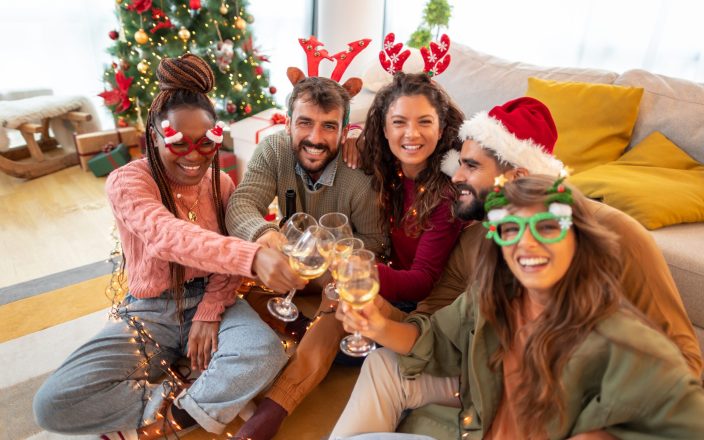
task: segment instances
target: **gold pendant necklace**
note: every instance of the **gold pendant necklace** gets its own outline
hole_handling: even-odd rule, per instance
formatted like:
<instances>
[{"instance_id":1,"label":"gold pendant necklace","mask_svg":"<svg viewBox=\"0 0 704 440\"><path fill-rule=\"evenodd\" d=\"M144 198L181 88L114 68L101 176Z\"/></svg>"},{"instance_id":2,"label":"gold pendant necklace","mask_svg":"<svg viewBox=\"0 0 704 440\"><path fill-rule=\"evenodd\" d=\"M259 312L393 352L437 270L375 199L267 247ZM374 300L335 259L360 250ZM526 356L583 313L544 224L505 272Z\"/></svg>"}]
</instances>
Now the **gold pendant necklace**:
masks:
<instances>
[{"instance_id":1,"label":"gold pendant necklace","mask_svg":"<svg viewBox=\"0 0 704 440\"><path fill-rule=\"evenodd\" d=\"M197 196L195 201L190 208L186 207L182 200L182 194L178 193L176 195L177 199L181 202L183 207L187 212L187 216L189 221L196 223L198 218L195 209L198 204L200 197L202 193L203 186L201 185Z\"/></svg>"}]
</instances>

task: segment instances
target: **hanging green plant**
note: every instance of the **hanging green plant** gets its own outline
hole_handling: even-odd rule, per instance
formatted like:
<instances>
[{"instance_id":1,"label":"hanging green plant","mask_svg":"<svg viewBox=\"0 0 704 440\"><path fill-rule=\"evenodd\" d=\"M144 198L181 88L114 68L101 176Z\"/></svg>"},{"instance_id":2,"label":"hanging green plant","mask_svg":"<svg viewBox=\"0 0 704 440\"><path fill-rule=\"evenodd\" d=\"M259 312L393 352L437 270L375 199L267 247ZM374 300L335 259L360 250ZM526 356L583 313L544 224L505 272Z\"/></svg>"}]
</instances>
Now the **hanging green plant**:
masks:
<instances>
[{"instance_id":1,"label":"hanging green plant","mask_svg":"<svg viewBox=\"0 0 704 440\"><path fill-rule=\"evenodd\" d=\"M418 48L429 45L430 41L439 37L441 29L447 28L451 15L452 7L447 0L429 0L426 4L423 13L423 21L419 26L412 34L407 44L411 47Z\"/></svg>"}]
</instances>

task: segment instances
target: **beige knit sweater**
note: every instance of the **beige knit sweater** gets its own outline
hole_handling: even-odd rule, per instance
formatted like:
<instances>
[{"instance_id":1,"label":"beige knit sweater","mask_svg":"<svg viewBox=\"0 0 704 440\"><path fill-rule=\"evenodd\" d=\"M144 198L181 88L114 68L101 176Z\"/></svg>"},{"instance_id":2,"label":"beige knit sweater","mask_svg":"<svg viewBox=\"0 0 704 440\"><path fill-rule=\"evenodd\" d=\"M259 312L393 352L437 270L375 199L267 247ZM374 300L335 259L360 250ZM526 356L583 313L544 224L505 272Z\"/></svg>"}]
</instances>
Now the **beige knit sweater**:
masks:
<instances>
[{"instance_id":1,"label":"beige knit sweater","mask_svg":"<svg viewBox=\"0 0 704 440\"><path fill-rule=\"evenodd\" d=\"M310 191L301 177L295 173L296 159L291 146L290 136L283 131L271 135L262 140L255 151L242 180L229 200L226 215L226 224L229 234L247 240L254 241L266 231L270 229L277 229L277 226L264 220L263 216L267 214L269 205L277 195L280 212L284 212L285 191L293 188L296 192L296 206L298 212L306 212L317 219L324 214L331 212L341 212L349 217L355 236L364 241L366 248L378 254L383 253L386 248L386 237L380 228L380 214L376 202L376 194L371 186L371 178L361 171L349 168L342 159L341 154L337 155L337 167L333 187L324 186L317 191Z\"/></svg>"}]
</instances>

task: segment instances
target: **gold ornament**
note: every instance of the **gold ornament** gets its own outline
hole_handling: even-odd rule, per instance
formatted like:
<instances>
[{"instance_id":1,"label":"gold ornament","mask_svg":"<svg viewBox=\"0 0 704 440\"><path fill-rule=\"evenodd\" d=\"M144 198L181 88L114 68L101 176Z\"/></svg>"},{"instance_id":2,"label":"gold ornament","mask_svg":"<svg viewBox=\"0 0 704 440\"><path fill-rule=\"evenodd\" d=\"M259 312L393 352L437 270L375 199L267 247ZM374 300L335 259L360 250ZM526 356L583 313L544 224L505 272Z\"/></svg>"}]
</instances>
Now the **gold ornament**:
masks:
<instances>
[{"instance_id":1,"label":"gold ornament","mask_svg":"<svg viewBox=\"0 0 704 440\"><path fill-rule=\"evenodd\" d=\"M135 41L139 44L141 45L147 43L148 39L149 39L147 33L143 30L145 29L139 29L134 35Z\"/></svg>"},{"instance_id":2,"label":"gold ornament","mask_svg":"<svg viewBox=\"0 0 704 440\"><path fill-rule=\"evenodd\" d=\"M182 28L178 31L178 36L184 43L188 41L190 39L191 35L190 31L184 27L180 27Z\"/></svg>"},{"instance_id":3,"label":"gold ornament","mask_svg":"<svg viewBox=\"0 0 704 440\"><path fill-rule=\"evenodd\" d=\"M235 20L235 26L237 29L242 31L246 29L247 25L246 21L241 17L237 17Z\"/></svg>"},{"instance_id":4,"label":"gold ornament","mask_svg":"<svg viewBox=\"0 0 704 440\"><path fill-rule=\"evenodd\" d=\"M229 10L228 6L223 2L220 7L219 10L219 12L223 15L227 15Z\"/></svg>"},{"instance_id":5,"label":"gold ornament","mask_svg":"<svg viewBox=\"0 0 704 440\"><path fill-rule=\"evenodd\" d=\"M241 92L243 89L243 85L241 83L237 82L233 85L233 90L235 90L237 92Z\"/></svg>"},{"instance_id":6,"label":"gold ornament","mask_svg":"<svg viewBox=\"0 0 704 440\"><path fill-rule=\"evenodd\" d=\"M116 2L119 6L120 5L123 3L123 0L116 0Z\"/></svg>"},{"instance_id":7,"label":"gold ornament","mask_svg":"<svg viewBox=\"0 0 704 440\"><path fill-rule=\"evenodd\" d=\"M146 60L142 60L138 63L137 68L137 70L142 74L146 74L149 70L149 65L147 61Z\"/></svg>"}]
</instances>

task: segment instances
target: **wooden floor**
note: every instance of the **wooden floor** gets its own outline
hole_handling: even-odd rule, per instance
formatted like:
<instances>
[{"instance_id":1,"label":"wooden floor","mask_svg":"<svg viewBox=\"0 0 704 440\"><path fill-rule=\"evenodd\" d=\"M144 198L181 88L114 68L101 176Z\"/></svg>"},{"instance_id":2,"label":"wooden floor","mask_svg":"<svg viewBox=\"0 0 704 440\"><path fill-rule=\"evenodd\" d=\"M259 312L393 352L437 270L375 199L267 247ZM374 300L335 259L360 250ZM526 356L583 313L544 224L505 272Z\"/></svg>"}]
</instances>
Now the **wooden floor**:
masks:
<instances>
[{"instance_id":1,"label":"wooden floor","mask_svg":"<svg viewBox=\"0 0 704 440\"><path fill-rule=\"evenodd\" d=\"M104 190L105 178L97 178L75 166L32 180L19 179L0 173L0 256L0 288L107 259L113 243L110 237L113 221L112 213L107 203Z\"/></svg>"},{"instance_id":2,"label":"wooden floor","mask_svg":"<svg viewBox=\"0 0 704 440\"><path fill-rule=\"evenodd\" d=\"M98 178L76 166L33 180L21 180L0 173L0 256L0 288L20 283L107 259L114 244L110 236L114 221L104 193L105 178ZM275 440L318 440L326 438L343 408L356 379L358 368L336 365L325 379L286 420ZM213 439L213 435L199 429L185 437L189 440ZM228 428L228 433L235 432L242 420L236 419ZM215 438L227 438L227 433Z\"/></svg>"}]
</instances>

